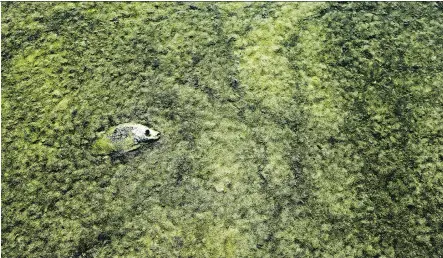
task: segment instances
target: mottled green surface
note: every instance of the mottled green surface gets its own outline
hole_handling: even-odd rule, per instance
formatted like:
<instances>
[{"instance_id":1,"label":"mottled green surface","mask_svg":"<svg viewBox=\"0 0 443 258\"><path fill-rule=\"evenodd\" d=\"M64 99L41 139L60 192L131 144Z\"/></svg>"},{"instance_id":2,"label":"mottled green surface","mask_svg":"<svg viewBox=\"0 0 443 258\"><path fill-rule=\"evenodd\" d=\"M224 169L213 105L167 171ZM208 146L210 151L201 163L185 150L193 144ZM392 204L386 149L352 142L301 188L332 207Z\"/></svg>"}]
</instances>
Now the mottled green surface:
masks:
<instances>
[{"instance_id":1,"label":"mottled green surface","mask_svg":"<svg viewBox=\"0 0 443 258\"><path fill-rule=\"evenodd\" d=\"M89 3L2 3L2 254L6 257L441 257L443 252L443 5L439 3ZM102 131L128 121L149 125L163 133L161 141L126 159L112 161L108 156L95 154L93 146Z\"/></svg>"}]
</instances>

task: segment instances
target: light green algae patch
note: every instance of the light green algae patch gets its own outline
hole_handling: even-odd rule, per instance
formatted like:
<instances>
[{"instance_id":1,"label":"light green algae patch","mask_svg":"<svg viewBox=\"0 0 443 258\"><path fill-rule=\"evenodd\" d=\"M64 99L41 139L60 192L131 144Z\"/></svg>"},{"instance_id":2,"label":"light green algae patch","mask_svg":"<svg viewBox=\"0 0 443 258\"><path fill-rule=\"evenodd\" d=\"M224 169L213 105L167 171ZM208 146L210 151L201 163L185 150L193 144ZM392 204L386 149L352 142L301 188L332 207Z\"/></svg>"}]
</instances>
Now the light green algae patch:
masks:
<instances>
[{"instance_id":1,"label":"light green algae patch","mask_svg":"<svg viewBox=\"0 0 443 258\"><path fill-rule=\"evenodd\" d=\"M116 150L116 147L106 135L107 134L105 134L94 143L93 148L94 152L98 154L108 154Z\"/></svg>"}]
</instances>

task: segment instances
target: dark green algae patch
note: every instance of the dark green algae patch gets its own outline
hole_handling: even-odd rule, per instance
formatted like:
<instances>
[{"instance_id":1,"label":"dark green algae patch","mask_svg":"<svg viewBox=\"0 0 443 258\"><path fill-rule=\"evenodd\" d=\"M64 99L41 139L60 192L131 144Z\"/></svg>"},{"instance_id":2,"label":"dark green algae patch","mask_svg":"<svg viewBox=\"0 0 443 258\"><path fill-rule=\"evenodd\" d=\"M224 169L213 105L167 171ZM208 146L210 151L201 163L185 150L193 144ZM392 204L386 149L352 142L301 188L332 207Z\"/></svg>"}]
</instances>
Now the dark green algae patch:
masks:
<instances>
[{"instance_id":1,"label":"dark green algae patch","mask_svg":"<svg viewBox=\"0 0 443 258\"><path fill-rule=\"evenodd\" d=\"M96 2L51 3L2 2L2 255L8 257L289 257L442 257L443 174L443 82L442 59L443 9L441 3L103 3ZM161 143L137 149L137 155L114 160L107 155L96 155L97 145L104 153L134 148L133 142L118 147L101 142L103 135L128 121L151 126L162 133Z\"/></svg>"}]
</instances>

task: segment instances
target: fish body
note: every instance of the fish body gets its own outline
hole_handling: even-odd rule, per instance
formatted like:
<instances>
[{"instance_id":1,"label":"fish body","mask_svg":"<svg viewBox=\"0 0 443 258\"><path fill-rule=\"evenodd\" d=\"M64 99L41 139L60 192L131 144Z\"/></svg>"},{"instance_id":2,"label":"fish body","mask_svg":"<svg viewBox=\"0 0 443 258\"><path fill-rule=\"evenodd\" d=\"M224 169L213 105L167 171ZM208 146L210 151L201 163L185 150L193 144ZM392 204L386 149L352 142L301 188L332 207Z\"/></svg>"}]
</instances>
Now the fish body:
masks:
<instances>
[{"instance_id":1,"label":"fish body","mask_svg":"<svg viewBox=\"0 0 443 258\"><path fill-rule=\"evenodd\" d=\"M120 153L124 153L138 149L142 143L154 141L158 140L160 137L160 132L146 126L140 124L134 123L125 123L113 127L109 129L101 135L94 145L94 149L100 154Z\"/></svg>"}]
</instances>

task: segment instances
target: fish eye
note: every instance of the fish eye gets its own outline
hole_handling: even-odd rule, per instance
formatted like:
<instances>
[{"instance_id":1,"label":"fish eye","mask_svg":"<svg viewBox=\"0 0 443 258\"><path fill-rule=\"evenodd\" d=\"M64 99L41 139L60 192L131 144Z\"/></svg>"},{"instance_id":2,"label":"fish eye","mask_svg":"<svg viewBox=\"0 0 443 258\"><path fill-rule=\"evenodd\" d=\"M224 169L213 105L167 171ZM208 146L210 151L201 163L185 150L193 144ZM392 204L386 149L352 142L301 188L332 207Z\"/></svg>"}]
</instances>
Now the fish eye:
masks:
<instances>
[{"instance_id":1,"label":"fish eye","mask_svg":"<svg viewBox=\"0 0 443 258\"><path fill-rule=\"evenodd\" d=\"M145 135L148 136L150 135L150 130L149 129L145 131Z\"/></svg>"}]
</instances>

